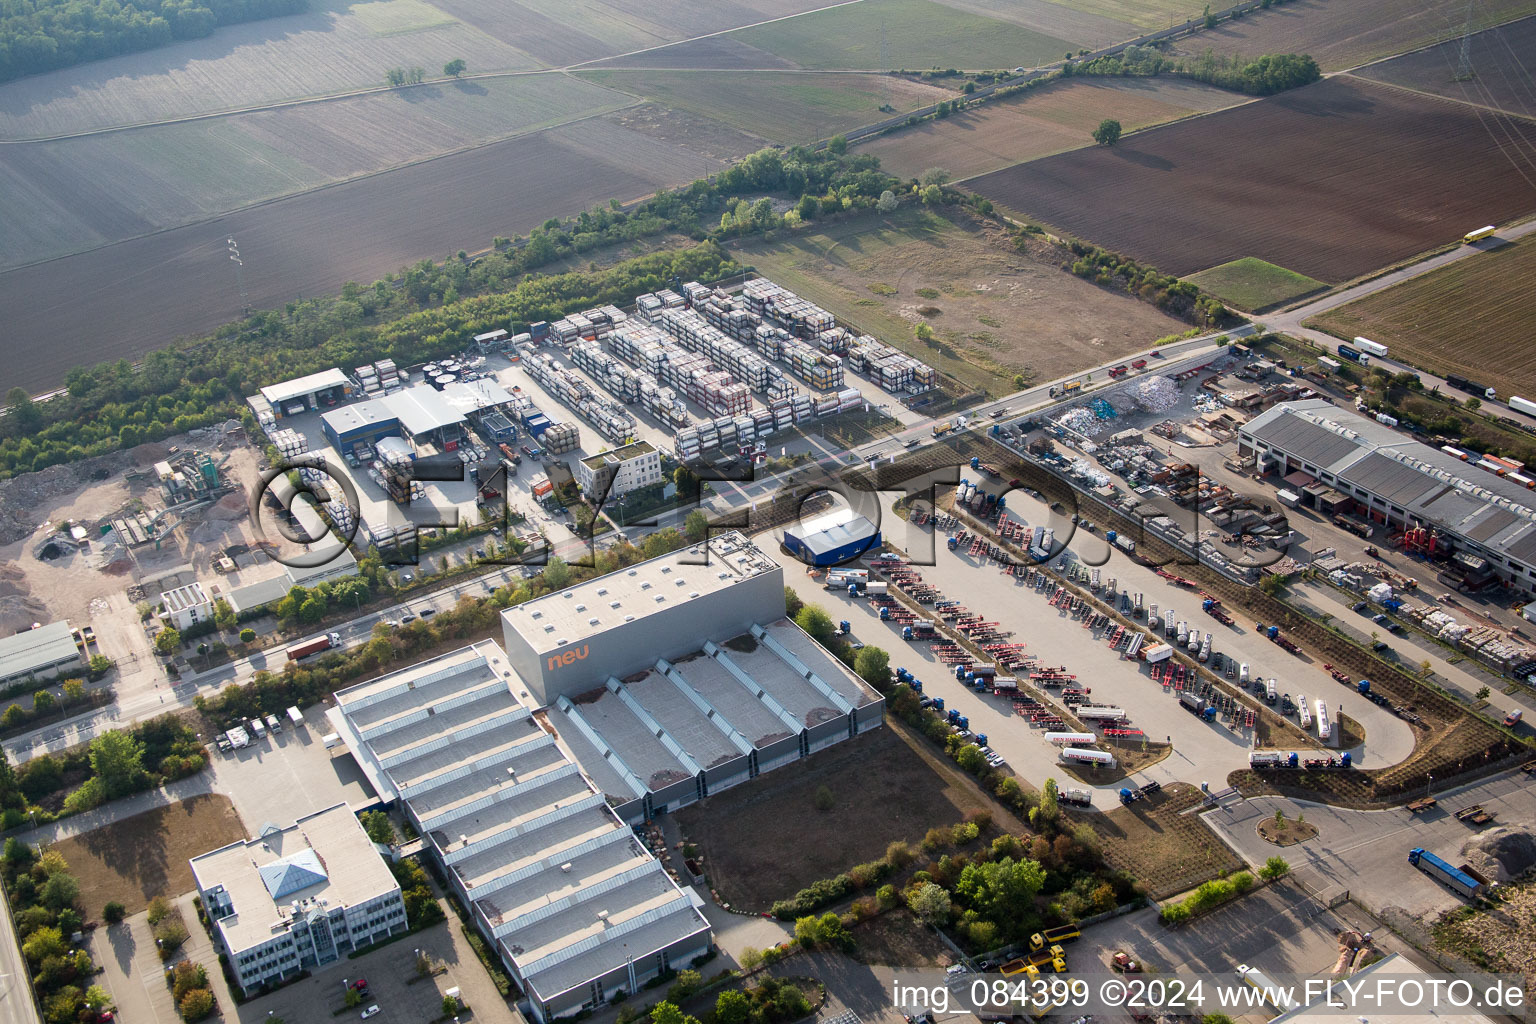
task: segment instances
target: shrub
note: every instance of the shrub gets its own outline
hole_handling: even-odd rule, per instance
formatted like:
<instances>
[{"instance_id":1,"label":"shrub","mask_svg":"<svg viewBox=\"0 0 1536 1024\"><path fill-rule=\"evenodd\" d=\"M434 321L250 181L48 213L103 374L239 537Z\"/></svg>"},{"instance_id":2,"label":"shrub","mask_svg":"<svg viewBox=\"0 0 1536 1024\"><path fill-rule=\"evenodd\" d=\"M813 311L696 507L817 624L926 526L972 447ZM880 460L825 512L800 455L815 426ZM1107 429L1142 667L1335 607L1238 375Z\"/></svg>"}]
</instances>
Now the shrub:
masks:
<instances>
[{"instance_id":1,"label":"shrub","mask_svg":"<svg viewBox=\"0 0 1536 1024\"><path fill-rule=\"evenodd\" d=\"M121 922L125 916L125 907L120 902L114 901L110 901L105 904L102 913L103 919L110 924L115 924Z\"/></svg>"},{"instance_id":2,"label":"shrub","mask_svg":"<svg viewBox=\"0 0 1536 1024\"><path fill-rule=\"evenodd\" d=\"M190 1023L204 1019L212 1013L214 1006L214 998L212 992L204 987L188 991L179 1003L180 1012L184 1020Z\"/></svg>"},{"instance_id":3,"label":"shrub","mask_svg":"<svg viewBox=\"0 0 1536 1024\"><path fill-rule=\"evenodd\" d=\"M147 919L151 927L158 925L169 913L169 904L163 896L156 896L150 900L147 909Z\"/></svg>"}]
</instances>

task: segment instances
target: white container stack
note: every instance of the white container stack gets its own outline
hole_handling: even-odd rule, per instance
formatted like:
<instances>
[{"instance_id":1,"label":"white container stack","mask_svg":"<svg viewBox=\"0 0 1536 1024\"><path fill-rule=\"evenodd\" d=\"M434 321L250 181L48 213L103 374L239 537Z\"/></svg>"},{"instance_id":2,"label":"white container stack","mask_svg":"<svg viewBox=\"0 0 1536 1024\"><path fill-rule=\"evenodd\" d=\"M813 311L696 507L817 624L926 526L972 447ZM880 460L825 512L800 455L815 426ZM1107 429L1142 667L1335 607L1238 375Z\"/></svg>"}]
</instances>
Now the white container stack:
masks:
<instances>
[{"instance_id":1,"label":"white container stack","mask_svg":"<svg viewBox=\"0 0 1536 1024\"><path fill-rule=\"evenodd\" d=\"M563 454L576 450L579 446L579 432L574 423L553 423L543 431L539 439L542 448L552 454Z\"/></svg>"},{"instance_id":2,"label":"white container stack","mask_svg":"<svg viewBox=\"0 0 1536 1024\"><path fill-rule=\"evenodd\" d=\"M385 391L391 391L403 386L394 360L385 358L377 361L373 364L381 385Z\"/></svg>"}]
</instances>

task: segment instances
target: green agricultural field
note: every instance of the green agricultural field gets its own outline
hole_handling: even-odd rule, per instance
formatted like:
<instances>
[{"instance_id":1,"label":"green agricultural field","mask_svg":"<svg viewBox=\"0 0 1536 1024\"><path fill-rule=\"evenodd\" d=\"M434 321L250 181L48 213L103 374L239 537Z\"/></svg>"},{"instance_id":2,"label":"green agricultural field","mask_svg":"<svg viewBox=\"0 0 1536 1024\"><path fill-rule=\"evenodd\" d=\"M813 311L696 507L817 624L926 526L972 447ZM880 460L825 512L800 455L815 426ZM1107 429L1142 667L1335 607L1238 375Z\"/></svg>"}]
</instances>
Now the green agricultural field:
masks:
<instances>
[{"instance_id":1,"label":"green agricultural field","mask_svg":"<svg viewBox=\"0 0 1536 1024\"><path fill-rule=\"evenodd\" d=\"M729 38L770 52L809 69L899 69L922 70L933 68L989 69L1048 63L1079 47L1072 42L1015 25L925 0L867 0L731 33ZM886 61L881 60L882 31L887 49Z\"/></svg>"},{"instance_id":2,"label":"green agricultural field","mask_svg":"<svg viewBox=\"0 0 1536 1024\"><path fill-rule=\"evenodd\" d=\"M14 267L175 226L265 200L624 107L634 102L630 96L564 76L521 76L436 85L208 119L10 146L0 169L0 267Z\"/></svg>"},{"instance_id":3,"label":"green agricultural field","mask_svg":"<svg viewBox=\"0 0 1536 1024\"><path fill-rule=\"evenodd\" d=\"M444 63L462 57L472 72L527 69L538 65L527 53L439 12L419 0L387 0L351 5L345 0L312 0L308 13L221 28L208 38L179 42L153 50L94 62L0 84L0 140L43 139L98 129L150 123L384 86L386 69L420 66L428 77L440 77Z\"/></svg>"},{"instance_id":4,"label":"green agricultural field","mask_svg":"<svg viewBox=\"0 0 1536 1024\"><path fill-rule=\"evenodd\" d=\"M1242 311L1259 313L1329 287L1325 283L1254 257L1245 257L1189 276L1185 279Z\"/></svg>"},{"instance_id":5,"label":"green agricultural field","mask_svg":"<svg viewBox=\"0 0 1536 1024\"><path fill-rule=\"evenodd\" d=\"M787 144L804 144L887 116L878 109L885 104L904 112L954 97L954 92L889 76L729 71L590 71L577 74L591 82L715 120L764 139Z\"/></svg>"}]
</instances>

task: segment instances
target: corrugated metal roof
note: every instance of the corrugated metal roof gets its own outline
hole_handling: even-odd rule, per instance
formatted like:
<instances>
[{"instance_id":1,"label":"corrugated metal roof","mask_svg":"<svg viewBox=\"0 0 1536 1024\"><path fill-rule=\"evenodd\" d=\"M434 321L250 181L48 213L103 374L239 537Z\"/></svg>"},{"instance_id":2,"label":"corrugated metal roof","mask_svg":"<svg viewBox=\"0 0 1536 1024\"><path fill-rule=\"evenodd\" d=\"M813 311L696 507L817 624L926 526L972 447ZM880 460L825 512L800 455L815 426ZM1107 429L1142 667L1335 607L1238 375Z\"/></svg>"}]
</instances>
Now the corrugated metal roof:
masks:
<instances>
[{"instance_id":1,"label":"corrugated metal roof","mask_svg":"<svg viewBox=\"0 0 1536 1024\"><path fill-rule=\"evenodd\" d=\"M1383 424L1318 400L1278 404L1239 429L1241 434L1271 444L1291 457L1333 472L1341 480L1405 510L1410 519L1433 526L1527 564L1536 565L1536 493L1496 474L1484 472L1435 448L1406 437Z\"/></svg>"},{"instance_id":2,"label":"corrugated metal roof","mask_svg":"<svg viewBox=\"0 0 1536 1024\"><path fill-rule=\"evenodd\" d=\"M66 620L43 625L35 629L26 630L9 637L0 638L0 679L8 679L26 675L31 672L44 672L79 655L71 634L71 628Z\"/></svg>"}]
</instances>

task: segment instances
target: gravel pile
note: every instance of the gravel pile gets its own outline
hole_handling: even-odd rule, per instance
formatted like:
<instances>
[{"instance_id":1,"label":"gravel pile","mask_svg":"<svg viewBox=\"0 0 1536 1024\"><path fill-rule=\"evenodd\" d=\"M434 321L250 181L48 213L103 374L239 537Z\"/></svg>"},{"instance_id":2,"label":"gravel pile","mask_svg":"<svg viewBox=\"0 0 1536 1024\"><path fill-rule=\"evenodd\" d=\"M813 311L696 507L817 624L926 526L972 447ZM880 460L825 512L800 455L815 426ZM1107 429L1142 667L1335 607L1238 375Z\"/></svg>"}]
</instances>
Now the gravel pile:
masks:
<instances>
[{"instance_id":1,"label":"gravel pile","mask_svg":"<svg viewBox=\"0 0 1536 1024\"><path fill-rule=\"evenodd\" d=\"M1536 837L1524 827L1496 826L1467 841L1462 847L1461 854L1464 861L1487 877L1499 882L1508 882L1520 876L1536 864Z\"/></svg>"}]
</instances>

